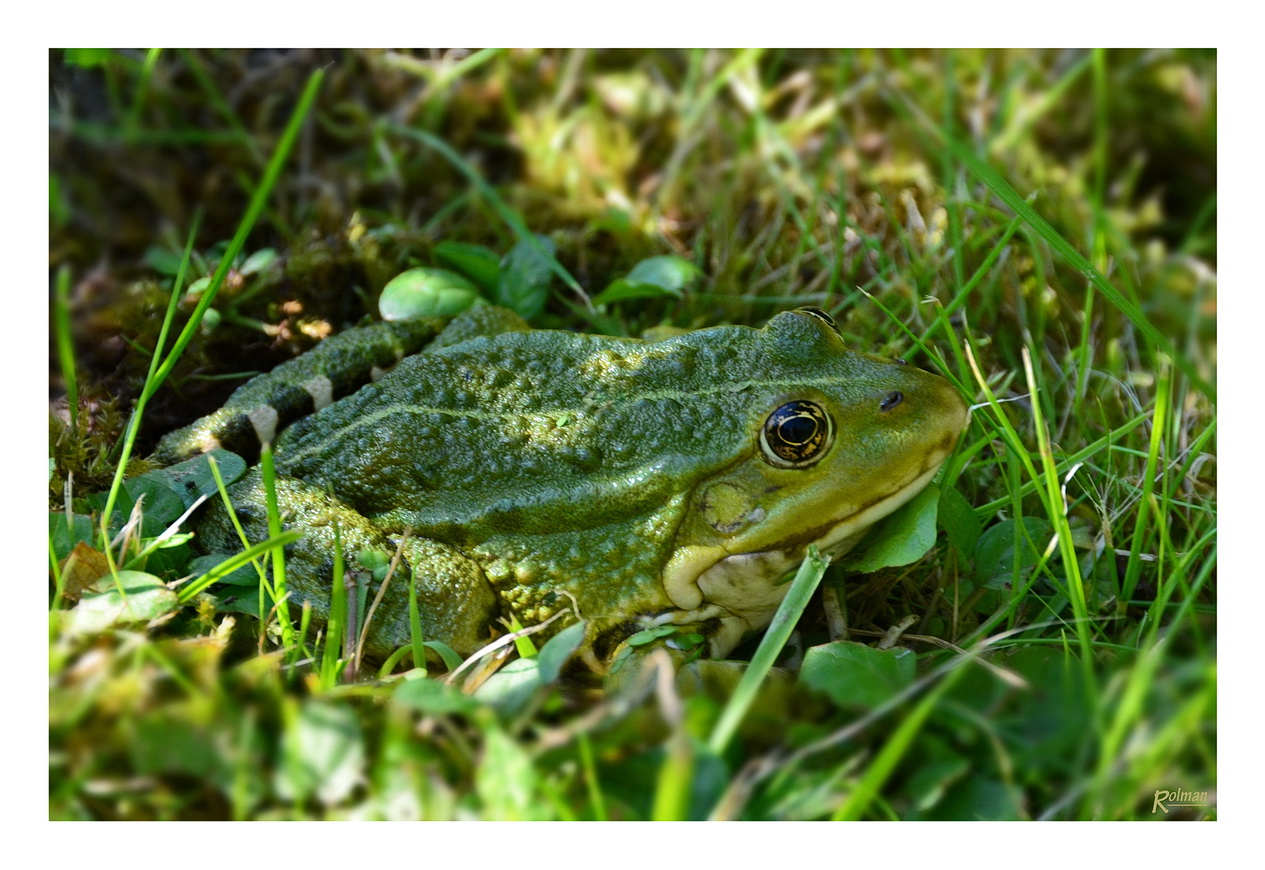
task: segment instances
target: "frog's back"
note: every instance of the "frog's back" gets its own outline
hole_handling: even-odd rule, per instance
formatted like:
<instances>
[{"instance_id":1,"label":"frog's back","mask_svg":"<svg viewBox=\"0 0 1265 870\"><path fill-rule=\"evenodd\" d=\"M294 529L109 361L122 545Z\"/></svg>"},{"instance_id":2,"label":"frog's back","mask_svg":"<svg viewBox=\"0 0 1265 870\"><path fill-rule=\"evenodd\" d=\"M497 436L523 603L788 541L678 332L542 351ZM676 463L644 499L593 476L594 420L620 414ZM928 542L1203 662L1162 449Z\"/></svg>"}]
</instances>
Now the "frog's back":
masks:
<instances>
[{"instance_id":1,"label":"frog's back","mask_svg":"<svg viewBox=\"0 0 1265 870\"><path fill-rule=\"evenodd\" d=\"M289 428L278 444L278 467L286 474L331 487L339 496L365 512L435 534L487 524L519 530L558 523L557 514L539 510L542 505L569 503L576 521L597 509L609 521L635 515L679 492L683 475L705 474L722 464L746 435L738 426L719 425L745 403L724 371L732 367L753 330L733 328L659 342L545 331L509 333L473 339L406 359L384 379Z\"/></svg>"}]
</instances>

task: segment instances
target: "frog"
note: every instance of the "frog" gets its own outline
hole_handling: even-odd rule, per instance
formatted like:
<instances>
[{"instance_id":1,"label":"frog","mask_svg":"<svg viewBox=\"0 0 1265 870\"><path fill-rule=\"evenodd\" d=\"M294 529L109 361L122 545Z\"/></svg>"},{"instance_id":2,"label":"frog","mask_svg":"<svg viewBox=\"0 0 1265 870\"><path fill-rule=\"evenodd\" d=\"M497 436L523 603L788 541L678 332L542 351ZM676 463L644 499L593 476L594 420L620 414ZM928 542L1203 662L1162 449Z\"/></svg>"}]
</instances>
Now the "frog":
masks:
<instances>
[{"instance_id":1,"label":"frog","mask_svg":"<svg viewBox=\"0 0 1265 870\"><path fill-rule=\"evenodd\" d=\"M651 629L699 655L722 659L747 637L766 628L787 591L786 578L812 548L831 559L849 552L873 525L922 491L954 449L968 421L968 408L958 390L942 377L898 361L850 349L829 313L809 306L776 314L762 326L722 325L641 339L533 328L510 311L482 305L450 320L391 321L351 328L240 388L220 411L164 438L155 456L166 463L218 447L269 444L275 466L275 492L284 527L303 534L285 548L285 578L292 608L308 605L318 623L329 615L336 549L362 600L379 599L365 636L365 655L381 659L411 642L410 603L415 597L422 635L468 657L510 628L547 625L546 636L583 619L579 658L593 671L604 672L630 638ZM267 538L266 491L259 465L227 489L237 515L252 542ZM229 553L242 548L226 508L218 503L195 522L195 535L206 552ZM385 578L369 570L367 554L395 565Z\"/></svg>"}]
</instances>

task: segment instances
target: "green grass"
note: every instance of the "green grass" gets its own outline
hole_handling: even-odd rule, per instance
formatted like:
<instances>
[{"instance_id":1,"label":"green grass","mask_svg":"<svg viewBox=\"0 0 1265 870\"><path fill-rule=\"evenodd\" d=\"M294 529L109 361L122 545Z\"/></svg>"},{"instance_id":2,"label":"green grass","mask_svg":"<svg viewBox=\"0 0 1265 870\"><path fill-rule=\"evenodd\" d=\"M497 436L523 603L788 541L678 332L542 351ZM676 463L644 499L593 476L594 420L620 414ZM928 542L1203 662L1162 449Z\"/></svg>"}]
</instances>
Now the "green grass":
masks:
<instances>
[{"instance_id":1,"label":"green grass","mask_svg":"<svg viewBox=\"0 0 1265 870\"><path fill-rule=\"evenodd\" d=\"M50 243L57 362L52 385L68 397L50 421L50 818L1087 819L1216 817L1216 55L1208 52L771 51L557 52L483 50L465 56L374 52L52 52ZM171 582L190 572L179 504L163 504L140 476L156 437L223 401L226 375L264 369L373 313L381 287L408 267L444 265L455 241L505 254L519 244L545 265L547 302L534 325L634 335L649 327L755 323L796 304L825 307L853 346L942 372L976 403L968 433L940 476L939 542L916 564L856 576L833 565L809 601L790 599L787 628L737 650L745 670L714 662L675 684L657 662L612 692L559 677L562 635L499 673L411 669L424 638L379 673L356 659L352 618L372 603L349 600L328 633L279 605L285 585L237 586L224 565L210 588L146 586L146 572ZM699 269L680 289L598 306L595 297L647 258L675 254ZM1210 807L1153 814L1156 789L1210 792ZM279 253L243 269L247 251Z\"/></svg>"}]
</instances>

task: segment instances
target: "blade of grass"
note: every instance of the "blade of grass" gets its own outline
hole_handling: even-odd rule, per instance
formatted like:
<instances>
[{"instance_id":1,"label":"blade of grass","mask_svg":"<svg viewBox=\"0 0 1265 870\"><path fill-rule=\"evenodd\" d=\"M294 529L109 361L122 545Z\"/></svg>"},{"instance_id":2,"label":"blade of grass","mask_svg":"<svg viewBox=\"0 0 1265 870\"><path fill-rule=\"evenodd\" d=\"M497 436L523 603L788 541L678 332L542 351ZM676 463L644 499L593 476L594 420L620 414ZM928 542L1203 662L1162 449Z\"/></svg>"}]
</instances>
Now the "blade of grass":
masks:
<instances>
[{"instance_id":1,"label":"blade of grass","mask_svg":"<svg viewBox=\"0 0 1265 870\"><path fill-rule=\"evenodd\" d=\"M1095 111L1094 145L1092 154L1093 168L1093 182L1090 200L1093 213L1091 245L1094 265L1101 270L1108 266L1107 241L1109 222L1105 206L1105 196L1108 128L1107 115L1106 53L1101 49L1095 49L1091 54L1093 65L1093 88ZM1093 360L1091 336L1095 295L1094 286L1091 281L1086 287L1082 312L1080 316L1081 326L1079 342L1076 350L1078 383L1073 395L1073 415L1079 417L1082 412L1081 405L1087 393Z\"/></svg>"},{"instance_id":2,"label":"blade of grass","mask_svg":"<svg viewBox=\"0 0 1265 870\"><path fill-rule=\"evenodd\" d=\"M1122 613L1133 594L1141 571L1141 553L1148 531L1155 480L1160 461L1160 453L1165 439L1171 383L1171 374L1165 362L1159 374L1155 404L1152 414L1151 434L1142 483L1142 492L1135 521L1124 583L1118 605Z\"/></svg>"},{"instance_id":3,"label":"blade of grass","mask_svg":"<svg viewBox=\"0 0 1265 870\"><path fill-rule=\"evenodd\" d=\"M213 455L207 455L208 465L214 480L225 511L243 548L249 548L251 544L228 494L225 482L220 472L217 461ZM256 614L260 628L260 642L265 634L265 622L268 609L268 599L277 602L266 571L258 561L252 561L252 565L258 577L258 609Z\"/></svg>"},{"instance_id":4,"label":"blade of grass","mask_svg":"<svg viewBox=\"0 0 1265 870\"><path fill-rule=\"evenodd\" d=\"M345 568L338 525L334 524L333 564L330 607L319 671L321 689L330 689L336 684L338 677L338 666L343 657L343 640L346 634L346 624L347 612L346 597L347 591L344 584Z\"/></svg>"},{"instance_id":5,"label":"blade of grass","mask_svg":"<svg viewBox=\"0 0 1265 870\"><path fill-rule=\"evenodd\" d=\"M592 745L587 733L582 731L577 734L577 741L581 765L594 820L601 821L608 821L608 816L595 763Z\"/></svg>"},{"instance_id":6,"label":"blade of grass","mask_svg":"<svg viewBox=\"0 0 1265 870\"><path fill-rule=\"evenodd\" d=\"M272 585L283 644L290 655L298 656L301 652L294 643L294 629L287 606L283 603L287 597L284 545L272 549ZM270 442L266 440L261 446L259 467L260 467L265 498L268 529L270 538L275 540L283 537L276 487L275 465Z\"/></svg>"},{"instance_id":7,"label":"blade of grass","mask_svg":"<svg viewBox=\"0 0 1265 870\"><path fill-rule=\"evenodd\" d=\"M656 785L651 817L653 821L680 821L688 819L690 794L695 766L695 755L688 732L678 724L666 741L666 750Z\"/></svg>"},{"instance_id":8,"label":"blade of grass","mask_svg":"<svg viewBox=\"0 0 1265 870\"><path fill-rule=\"evenodd\" d=\"M688 103L682 107L680 127L676 140L677 144L664 166L662 189L668 192L675 187L686 157L698 146L702 138L696 129L722 89L741 72L757 63L764 52L760 49L741 50L709 79L701 84L688 82L682 89L682 94L689 95L695 90L699 90ZM703 59L708 50L696 50L691 55L691 73L704 67Z\"/></svg>"},{"instance_id":9,"label":"blade of grass","mask_svg":"<svg viewBox=\"0 0 1265 870\"><path fill-rule=\"evenodd\" d=\"M1096 454L1122 441L1125 436L1141 425L1148 418L1140 413L1110 432L1087 445L1074 453L1067 455L1057 466L1057 471L1060 476L1067 472L1070 468L1085 461ZM976 507L976 513L982 519L986 519L1011 502L1011 496L1008 495ZM1021 485L1017 495L1021 498L1025 497L1035 491L1041 482L1035 478Z\"/></svg>"},{"instance_id":10,"label":"blade of grass","mask_svg":"<svg viewBox=\"0 0 1265 870\"><path fill-rule=\"evenodd\" d=\"M948 243L953 252L952 262L954 283L961 288L965 282L964 250L962 224L962 201L954 192L958 188L956 167L946 151L941 155L942 185L947 197L944 204L948 221ZM942 102L941 123L943 129L950 130L957 116L956 83L957 79L954 70L954 52L946 52L944 56L944 98Z\"/></svg>"},{"instance_id":11,"label":"blade of grass","mask_svg":"<svg viewBox=\"0 0 1265 870\"><path fill-rule=\"evenodd\" d=\"M1136 304L1119 292L1110 281L1068 242L998 173L953 137L943 135L944 143L963 164L1000 199L1030 226L1071 266L1088 279L1095 288L1129 319L1132 324L1159 350L1172 359L1174 363L1211 402L1216 403L1216 388L1203 378L1190 361L1176 350L1169 339L1154 326Z\"/></svg>"},{"instance_id":12,"label":"blade of grass","mask_svg":"<svg viewBox=\"0 0 1265 870\"><path fill-rule=\"evenodd\" d=\"M201 90L217 113L238 136L256 164L264 165L264 157L254 137L249 134L237 113L231 108L218 87L212 80L195 52L182 49L177 52L187 66Z\"/></svg>"},{"instance_id":13,"label":"blade of grass","mask_svg":"<svg viewBox=\"0 0 1265 870\"><path fill-rule=\"evenodd\" d=\"M126 430L111 486L101 518L102 548L113 575L116 571L112 549L109 544L108 526L123 482L126 469L147 403L153 393L147 386L155 378L158 365L183 287L185 277L191 258L194 241L201 222L201 211L195 213L172 287L172 291L151 359L146 378L146 384L137 400Z\"/></svg>"},{"instance_id":14,"label":"blade of grass","mask_svg":"<svg viewBox=\"0 0 1265 870\"><path fill-rule=\"evenodd\" d=\"M50 632L55 628L54 624L56 620L56 613L64 596L65 577L59 565L56 552L51 535L48 539L48 550L50 558L50 570L54 579L54 594L50 611ZM70 565L70 558L66 563Z\"/></svg>"},{"instance_id":15,"label":"blade of grass","mask_svg":"<svg viewBox=\"0 0 1265 870\"><path fill-rule=\"evenodd\" d=\"M709 748L717 755L722 754L753 701L760 686L789 637L829 564L817 551L811 546L756 651L717 722L709 739Z\"/></svg>"},{"instance_id":16,"label":"blade of grass","mask_svg":"<svg viewBox=\"0 0 1265 870\"><path fill-rule=\"evenodd\" d=\"M965 305L970 294L984 279L1000 257L1021 223L1020 218L1013 218L1003 232L998 242L992 246L980 265L966 281L960 285L952 300L939 306L937 316L919 338L909 327L875 296L864 289L858 288L868 299L886 315L890 322L903 332L929 359L936 363L946 377L954 378L947 366L930 349L930 341L938 331L943 331L950 341L950 346L958 363L958 372L967 372L968 365L958 337L951 327L951 317Z\"/></svg>"},{"instance_id":17,"label":"blade of grass","mask_svg":"<svg viewBox=\"0 0 1265 870\"><path fill-rule=\"evenodd\" d=\"M990 154L1004 154L1012 151L1020 140L1033 126L1054 107L1085 70L1089 68L1091 57L1086 55L1070 66L1062 76L1052 86L1042 89L1030 103L1022 107L1011 116L1004 127L990 142Z\"/></svg>"},{"instance_id":18,"label":"blade of grass","mask_svg":"<svg viewBox=\"0 0 1265 870\"><path fill-rule=\"evenodd\" d=\"M1033 427L1037 436L1042 478L1045 484L1044 503L1062 559L1066 590L1072 607L1089 705L1097 713L1096 705L1099 699L1093 665L1094 660L1087 599L1068 517L1068 510L1052 450L1044 413L1042 397L1032 363L1029 348L1025 345L1022 349L1024 370L1032 400Z\"/></svg>"},{"instance_id":19,"label":"blade of grass","mask_svg":"<svg viewBox=\"0 0 1265 870\"><path fill-rule=\"evenodd\" d=\"M424 639L421 627L419 605L417 595L417 570L415 566L410 565L409 572L409 612L410 640L414 668L423 676L427 674Z\"/></svg>"},{"instance_id":20,"label":"blade of grass","mask_svg":"<svg viewBox=\"0 0 1265 870\"><path fill-rule=\"evenodd\" d=\"M268 164L234 236L227 247L211 280L174 345L171 352L158 370L151 382L147 382L144 395L152 395L175 367L181 354L199 327L203 316L212 303L232 264L244 246L246 239L263 210L297 138L299 131L311 108L323 78L323 70L317 69L309 78L306 86Z\"/></svg>"},{"instance_id":21,"label":"blade of grass","mask_svg":"<svg viewBox=\"0 0 1265 870\"><path fill-rule=\"evenodd\" d=\"M1106 799L1105 794L1112 785L1125 743L1134 727L1140 724L1145 717L1147 700L1153 693L1155 681L1165 658L1164 653L1171 635L1161 635L1154 645L1142 652L1133 667L1124 672L1124 686L1111 704L1111 718L1106 728L1098 731L1101 735L1098 763L1090 796L1082 808L1082 819L1101 818Z\"/></svg>"},{"instance_id":22,"label":"blade of grass","mask_svg":"<svg viewBox=\"0 0 1265 870\"><path fill-rule=\"evenodd\" d=\"M246 239L277 181L303 121L310 110L323 76L323 70L317 70L311 76L246 211L210 283L164 361L158 363L177 299L183 288L183 282L199 220L195 218L173 287L172 296L151 364L150 372L134 409L101 522L104 550L112 575L117 570L108 540L108 524L147 402L167 378L200 325L203 316L213 301L232 263L243 247Z\"/></svg>"},{"instance_id":23,"label":"blade of grass","mask_svg":"<svg viewBox=\"0 0 1265 870\"><path fill-rule=\"evenodd\" d=\"M949 671L932 690L925 695L909 714L902 718L898 727L875 758L866 768L864 773L854 789L831 818L836 821L860 819L878 795L879 791L902 758L910 751L914 740L924 723L941 699L967 668L957 667Z\"/></svg>"},{"instance_id":24,"label":"blade of grass","mask_svg":"<svg viewBox=\"0 0 1265 870\"><path fill-rule=\"evenodd\" d=\"M999 199L1026 223L1072 267L1080 273L1140 331L1155 347L1173 360L1175 364L1210 401L1216 402L1216 388L1203 378L1188 359L1177 352L1170 340L1157 329L1135 303L1123 294L1051 225L995 170L968 146L927 116L907 95L888 89L889 105L908 120L915 121L938 138L945 148Z\"/></svg>"},{"instance_id":25,"label":"blade of grass","mask_svg":"<svg viewBox=\"0 0 1265 870\"><path fill-rule=\"evenodd\" d=\"M134 141L139 125L140 116L144 106L144 95L162 49L150 48L147 53L138 75L136 87L128 114L124 124L124 139L130 143Z\"/></svg>"},{"instance_id":26,"label":"blade of grass","mask_svg":"<svg viewBox=\"0 0 1265 870\"><path fill-rule=\"evenodd\" d=\"M235 554L196 580L181 589L177 595L178 604L186 604L216 582L254 559L267 554L273 547L283 547L302 538L302 532L292 530L283 532L277 537L268 539L250 547L240 553Z\"/></svg>"},{"instance_id":27,"label":"blade of grass","mask_svg":"<svg viewBox=\"0 0 1265 870\"><path fill-rule=\"evenodd\" d=\"M77 377L70 321L69 291L70 283L70 272L68 266L62 266L58 271L55 285L54 304L54 325L58 356L66 391L69 415L71 438L78 439L78 427L79 405Z\"/></svg>"}]
</instances>

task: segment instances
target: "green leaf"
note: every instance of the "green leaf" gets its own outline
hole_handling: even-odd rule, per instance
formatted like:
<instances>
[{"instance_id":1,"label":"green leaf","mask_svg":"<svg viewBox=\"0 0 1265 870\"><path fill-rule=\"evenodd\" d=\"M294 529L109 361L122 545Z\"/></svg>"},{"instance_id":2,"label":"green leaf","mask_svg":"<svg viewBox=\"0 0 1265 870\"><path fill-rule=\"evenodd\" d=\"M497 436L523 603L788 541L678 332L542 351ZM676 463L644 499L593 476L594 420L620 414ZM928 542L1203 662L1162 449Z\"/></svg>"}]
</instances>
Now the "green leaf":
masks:
<instances>
[{"instance_id":1,"label":"green leaf","mask_svg":"<svg viewBox=\"0 0 1265 870\"><path fill-rule=\"evenodd\" d=\"M49 537L58 560L66 558L79 542L92 545L95 538L95 525L90 517L76 514L67 515L63 512L49 512Z\"/></svg>"},{"instance_id":2,"label":"green leaf","mask_svg":"<svg viewBox=\"0 0 1265 870\"><path fill-rule=\"evenodd\" d=\"M562 667L583 641L586 629L586 622L580 621L564 629L548 641L541 650L536 659L539 665L541 681L546 684L556 682Z\"/></svg>"},{"instance_id":3,"label":"green leaf","mask_svg":"<svg viewBox=\"0 0 1265 870\"><path fill-rule=\"evenodd\" d=\"M521 243L531 237L520 215L507 205L499 194L475 168L442 139L419 129L392 124L387 127L393 133L419 141L436 151L467 177L480 196L487 201L498 216L513 232ZM583 290L577 280L552 256L548 259L550 270L564 281L567 286L582 295Z\"/></svg>"},{"instance_id":4,"label":"green leaf","mask_svg":"<svg viewBox=\"0 0 1265 870\"><path fill-rule=\"evenodd\" d=\"M434 640L424 642L425 647L434 651L439 654L447 670L452 671L459 667L464 658L449 646L441 641Z\"/></svg>"},{"instance_id":5,"label":"green leaf","mask_svg":"<svg viewBox=\"0 0 1265 870\"><path fill-rule=\"evenodd\" d=\"M264 248L253 253L248 257L239 270L242 275L252 275L263 271L280 257L274 248Z\"/></svg>"},{"instance_id":6,"label":"green leaf","mask_svg":"<svg viewBox=\"0 0 1265 870\"><path fill-rule=\"evenodd\" d=\"M1029 815L1024 810L1022 792L1016 787L996 780L984 778L968 778L950 788L946 796L931 811L919 817L930 820L1011 821L1028 819Z\"/></svg>"},{"instance_id":7,"label":"green leaf","mask_svg":"<svg viewBox=\"0 0 1265 870\"><path fill-rule=\"evenodd\" d=\"M384 320L405 320L428 316L450 317L480 303L482 299L476 286L460 274L443 269L420 267L403 272L385 285L379 300L379 311Z\"/></svg>"},{"instance_id":8,"label":"green leaf","mask_svg":"<svg viewBox=\"0 0 1265 870\"><path fill-rule=\"evenodd\" d=\"M433 254L443 265L455 270L470 278L486 292L490 294L495 292L500 271L500 258L495 251L485 246L451 241L445 241L434 245Z\"/></svg>"},{"instance_id":9,"label":"green leaf","mask_svg":"<svg viewBox=\"0 0 1265 870\"><path fill-rule=\"evenodd\" d=\"M391 697L394 703L432 715L440 715L453 713L470 714L480 708L478 703L454 687L440 681L429 679L403 680Z\"/></svg>"},{"instance_id":10,"label":"green leaf","mask_svg":"<svg viewBox=\"0 0 1265 870\"><path fill-rule=\"evenodd\" d=\"M296 711L290 710L282 740L283 761L277 770L275 785L280 796L284 799L300 802L314 796L327 807L344 799L362 782L365 759L364 743L356 713L351 707L308 699Z\"/></svg>"},{"instance_id":11,"label":"green leaf","mask_svg":"<svg viewBox=\"0 0 1265 870\"><path fill-rule=\"evenodd\" d=\"M182 254L160 246L152 246L144 253L144 261L155 271L164 276L169 277L175 276L179 272L182 259Z\"/></svg>"},{"instance_id":12,"label":"green leaf","mask_svg":"<svg viewBox=\"0 0 1265 870\"><path fill-rule=\"evenodd\" d=\"M988 588L1005 589L1016 577L1024 579L1040 558L1037 547L1044 547L1051 537L1052 528L1048 521L1038 517L1023 517L1023 529L1018 528L1015 520L1005 520L991 527L982 534L976 547L975 556L976 574L981 585Z\"/></svg>"},{"instance_id":13,"label":"green leaf","mask_svg":"<svg viewBox=\"0 0 1265 870\"><path fill-rule=\"evenodd\" d=\"M958 755L949 755L923 764L913 773L904 790L914 798L916 811L925 811L936 805L943 797L948 789L970 771L970 761ZM935 741L928 740L927 744L935 748Z\"/></svg>"},{"instance_id":14,"label":"green leaf","mask_svg":"<svg viewBox=\"0 0 1265 870\"><path fill-rule=\"evenodd\" d=\"M981 532L981 524L974 509L963 495L957 489L949 488L941 492L939 507L939 524L945 529L949 541L962 557L968 559L972 557Z\"/></svg>"},{"instance_id":15,"label":"green leaf","mask_svg":"<svg viewBox=\"0 0 1265 870\"><path fill-rule=\"evenodd\" d=\"M65 50L64 57L67 64L84 68L90 68L105 65L110 59L114 49L102 48L75 48Z\"/></svg>"},{"instance_id":16,"label":"green leaf","mask_svg":"<svg viewBox=\"0 0 1265 870\"><path fill-rule=\"evenodd\" d=\"M533 238L519 241L502 260L493 297L496 303L514 311L529 321L543 310L552 278L556 246L550 238L536 234Z\"/></svg>"},{"instance_id":17,"label":"green leaf","mask_svg":"<svg viewBox=\"0 0 1265 870\"><path fill-rule=\"evenodd\" d=\"M50 225L59 229L65 226L69 221L71 214L68 202L59 175L55 172L49 171L49 207Z\"/></svg>"},{"instance_id":18,"label":"green leaf","mask_svg":"<svg viewBox=\"0 0 1265 870\"><path fill-rule=\"evenodd\" d=\"M827 696L839 706L866 709L875 709L912 685L915 678L915 655L907 649L879 649L846 640L809 648L798 678L804 685Z\"/></svg>"},{"instance_id":19,"label":"green leaf","mask_svg":"<svg viewBox=\"0 0 1265 870\"><path fill-rule=\"evenodd\" d=\"M208 729L202 727L181 709L173 705L135 718L129 717L123 724L130 739L126 744L133 767L137 774L147 776L181 774L231 785L231 771L225 763Z\"/></svg>"},{"instance_id":20,"label":"green leaf","mask_svg":"<svg viewBox=\"0 0 1265 870\"><path fill-rule=\"evenodd\" d=\"M594 305L600 305L636 299L661 298L667 297L680 298L680 293L652 284L634 284L625 279L616 279L592 299Z\"/></svg>"},{"instance_id":21,"label":"green leaf","mask_svg":"<svg viewBox=\"0 0 1265 870\"><path fill-rule=\"evenodd\" d=\"M673 635L677 632L677 627L672 625L660 625L640 630L627 638L625 642L629 647L636 647L650 644L662 637Z\"/></svg>"},{"instance_id":22,"label":"green leaf","mask_svg":"<svg viewBox=\"0 0 1265 870\"><path fill-rule=\"evenodd\" d=\"M179 498L187 509L201 496L214 497L219 492L210 467L210 458L214 458L226 486L243 476L247 468L246 462L238 455L222 449L216 449L207 453L162 469L142 475L141 478L152 478L160 481Z\"/></svg>"},{"instance_id":23,"label":"green leaf","mask_svg":"<svg viewBox=\"0 0 1265 870\"><path fill-rule=\"evenodd\" d=\"M493 727L486 730L483 756L475 780L476 790L483 804L481 817L487 820L529 820L538 818L540 802L536 781L537 777L530 755L499 728Z\"/></svg>"},{"instance_id":24,"label":"green leaf","mask_svg":"<svg viewBox=\"0 0 1265 870\"><path fill-rule=\"evenodd\" d=\"M681 299L683 290L702 273L692 262L673 255L665 255L645 259L636 264L625 277L613 281L593 299L594 304L608 304L625 300L668 297Z\"/></svg>"},{"instance_id":25,"label":"green leaf","mask_svg":"<svg viewBox=\"0 0 1265 870\"><path fill-rule=\"evenodd\" d=\"M361 567L371 572L376 580L380 582L389 570L392 554L380 549L361 549L356 554L355 561Z\"/></svg>"},{"instance_id":26,"label":"green leaf","mask_svg":"<svg viewBox=\"0 0 1265 870\"><path fill-rule=\"evenodd\" d=\"M196 296L202 294L211 284L212 276L202 276L190 284L186 292L191 296ZM207 314L215 310L213 309L208 309Z\"/></svg>"},{"instance_id":27,"label":"green leaf","mask_svg":"<svg viewBox=\"0 0 1265 870\"><path fill-rule=\"evenodd\" d=\"M474 696L479 700L491 706L503 717L508 718L523 710L539 688L544 685L538 655L537 657L517 659L508 663L489 678L479 687Z\"/></svg>"},{"instance_id":28,"label":"green leaf","mask_svg":"<svg viewBox=\"0 0 1265 870\"><path fill-rule=\"evenodd\" d=\"M901 508L879 522L859 546L846 556L842 563L848 570L863 573L873 572L882 568L900 566L913 563L927 553L935 543L937 518L940 492L936 486L930 485Z\"/></svg>"},{"instance_id":29,"label":"green leaf","mask_svg":"<svg viewBox=\"0 0 1265 870\"><path fill-rule=\"evenodd\" d=\"M84 596L75 607L65 613L64 627L71 634L88 634L100 632L112 625L147 622L175 609L179 605L176 593L166 587L158 577L140 571L119 571L117 585L112 583L104 592Z\"/></svg>"},{"instance_id":30,"label":"green leaf","mask_svg":"<svg viewBox=\"0 0 1265 870\"><path fill-rule=\"evenodd\" d=\"M186 508L180 497L157 475L146 474L125 481L124 490L134 502L142 502L142 536L147 537L156 537L180 516Z\"/></svg>"},{"instance_id":31,"label":"green leaf","mask_svg":"<svg viewBox=\"0 0 1265 870\"><path fill-rule=\"evenodd\" d=\"M188 508L179 495L168 485L161 472L150 472L124 481L114 505L110 526L118 528L127 521L138 502L142 502L141 515L141 533L143 537L157 537ZM90 495L86 501L96 510L104 510L109 493L102 492Z\"/></svg>"},{"instance_id":32,"label":"green leaf","mask_svg":"<svg viewBox=\"0 0 1265 870\"><path fill-rule=\"evenodd\" d=\"M692 262L681 257L673 255L664 255L644 259L636 264L628 273L627 280L632 285L653 285L678 296L687 286L701 275L701 270Z\"/></svg>"}]
</instances>

